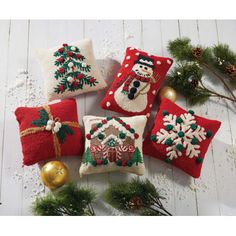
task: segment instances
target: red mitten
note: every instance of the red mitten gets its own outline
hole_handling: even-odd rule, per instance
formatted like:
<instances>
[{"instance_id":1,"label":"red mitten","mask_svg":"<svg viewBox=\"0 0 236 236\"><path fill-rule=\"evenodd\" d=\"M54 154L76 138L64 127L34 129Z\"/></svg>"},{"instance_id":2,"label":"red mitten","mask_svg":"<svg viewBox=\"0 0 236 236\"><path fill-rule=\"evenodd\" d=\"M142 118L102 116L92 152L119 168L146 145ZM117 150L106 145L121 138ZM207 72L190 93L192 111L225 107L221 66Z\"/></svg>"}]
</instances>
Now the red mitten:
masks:
<instances>
[{"instance_id":1,"label":"red mitten","mask_svg":"<svg viewBox=\"0 0 236 236\"><path fill-rule=\"evenodd\" d=\"M115 80L104 98L101 103L101 107L105 109L110 110L131 116L138 115L145 115L150 116L151 107L152 107L155 96L159 87L172 63L172 59L168 58L154 56L142 51L130 47L127 48L125 58Z\"/></svg>"},{"instance_id":2,"label":"red mitten","mask_svg":"<svg viewBox=\"0 0 236 236\"><path fill-rule=\"evenodd\" d=\"M41 107L20 107L16 109L15 114L19 123L20 133L23 155L23 165L31 165L36 163L42 161L56 157L67 156L79 156L82 152L82 137L78 121L76 103L74 99L69 99L58 103L50 105L46 105Z\"/></svg>"},{"instance_id":3,"label":"red mitten","mask_svg":"<svg viewBox=\"0 0 236 236\"><path fill-rule=\"evenodd\" d=\"M155 119L154 126L148 134L144 142L144 154L163 160L176 166L195 178L200 177L200 174L204 157L210 143L222 123L216 120L211 120L195 115L192 110L187 111L181 108L171 101L165 98L161 103L160 107Z\"/></svg>"}]
</instances>

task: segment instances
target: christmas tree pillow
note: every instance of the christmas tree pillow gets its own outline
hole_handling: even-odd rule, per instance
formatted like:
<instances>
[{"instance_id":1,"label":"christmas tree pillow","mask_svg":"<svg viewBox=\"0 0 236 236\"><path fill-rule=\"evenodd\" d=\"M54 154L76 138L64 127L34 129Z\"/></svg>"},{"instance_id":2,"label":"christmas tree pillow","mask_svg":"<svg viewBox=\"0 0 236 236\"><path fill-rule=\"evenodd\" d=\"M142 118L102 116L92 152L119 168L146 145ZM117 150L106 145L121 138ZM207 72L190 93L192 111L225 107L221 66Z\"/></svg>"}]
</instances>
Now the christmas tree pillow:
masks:
<instances>
[{"instance_id":1,"label":"christmas tree pillow","mask_svg":"<svg viewBox=\"0 0 236 236\"><path fill-rule=\"evenodd\" d=\"M68 99L61 102L50 105L46 105L41 107L20 107L16 109L15 113L18 123L19 121L20 134L23 156L23 164L28 166L36 163L42 161L56 157L67 156L79 156L82 152L82 137L78 120L76 103L74 99Z\"/></svg>"},{"instance_id":2,"label":"christmas tree pillow","mask_svg":"<svg viewBox=\"0 0 236 236\"><path fill-rule=\"evenodd\" d=\"M143 175L145 167L143 162L142 145L142 138L147 119L146 116L122 117L109 116L107 117L85 116L83 119L85 127L85 134L86 138L85 145L85 152L80 169L80 175L82 176L87 174L107 172L117 171L134 173L138 175Z\"/></svg>"},{"instance_id":3,"label":"christmas tree pillow","mask_svg":"<svg viewBox=\"0 0 236 236\"><path fill-rule=\"evenodd\" d=\"M61 99L75 96L80 94L98 90L102 89L106 87L106 82L102 78L101 74L98 68L94 57L92 45L92 41L88 39L84 39L75 43L68 44L64 44L61 46L50 49L39 49L37 55L42 68L45 82L45 86L47 95L49 101L56 99Z\"/></svg>"},{"instance_id":4,"label":"christmas tree pillow","mask_svg":"<svg viewBox=\"0 0 236 236\"><path fill-rule=\"evenodd\" d=\"M210 143L222 123L216 120L211 120L195 115L192 110L187 111L181 108L171 101L165 98L161 103L159 110L155 119L155 122L153 127L147 136L144 142L144 154L163 160L176 166L195 178L199 178L204 157Z\"/></svg>"},{"instance_id":5,"label":"christmas tree pillow","mask_svg":"<svg viewBox=\"0 0 236 236\"><path fill-rule=\"evenodd\" d=\"M101 107L105 109L110 110L121 113L127 115L145 115L150 116L151 107L152 107L155 96L160 85L164 79L166 74L172 63L172 59L168 58L154 56L142 51L141 51L131 47L127 48L125 58L119 71L112 85L104 98L101 103Z\"/></svg>"}]
</instances>

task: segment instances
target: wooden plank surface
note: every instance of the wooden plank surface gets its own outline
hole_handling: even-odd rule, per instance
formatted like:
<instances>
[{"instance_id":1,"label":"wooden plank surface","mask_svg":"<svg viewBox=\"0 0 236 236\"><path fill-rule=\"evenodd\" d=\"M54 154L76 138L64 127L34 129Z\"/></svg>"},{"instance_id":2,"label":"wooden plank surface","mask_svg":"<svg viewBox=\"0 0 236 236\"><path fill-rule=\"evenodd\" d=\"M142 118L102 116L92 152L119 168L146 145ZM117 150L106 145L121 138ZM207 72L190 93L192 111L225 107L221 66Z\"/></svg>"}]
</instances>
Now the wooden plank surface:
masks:
<instances>
[{"instance_id":1,"label":"wooden plank surface","mask_svg":"<svg viewBox=\"0 0 236 236\"><path fill-rule=\"evenodd\" d=\"M36 106L45 102L43 90L43 81L42 74L35 56L36 48L49 48L66 42L72 42L87 37L92 38L95 56L103 76L107 82L111 83L123 59L125 48L130 45L148 51L153 54L165 56L169 56L166 47L169 40L186 36L190 38L194 44L202 44L208 46L221 42L226 43L236 51L236 21L193 20L189 21L183 20L87 20L66 21L62 20L56 21L41 20L35 21L19 21L0 21L1 58L0 63L1 80L0 93L0 161L0 215L31 215L30 205L36 197L48 191L41 183L39 177L39 166L22 167L21 162L22 155L18 132L18 125L15 119L13 111L18 105L27 105ZM149 178L162 192L167 198L165 204L169 211L176 215L236 215L236 152L235 143L236 139L235 106L231 103L215 99L212 99L204 105L191 107L197 114L222 121L222 126L209 148L203 166L201 178L195 180L177 169L160 161L145 156L146 172L143 178ZM70 168L71 177L78 181L78 185L85 185L94 187L98 193L98 198L95 206L98 215L112 215L121 213L111 210L102 200L102 193L109 183L131 180L134 175L115 173L93 175L79 179L78 172L81 159L72 157L63 159ZM79 96L77 102L79 121L82 126L82 117L87 114L102 116L115 113L100 109L98 101L104 96L105 91ZM211 79L208 85L220 91L224 92L221 85ZM176 103L187 108L185 99L179 96ZM151 116L154 118L158 105L156 99ZM147 125L147 129L152 126L152 121ZM212 78L211 74L207 74L208 78Z\"/></svg>"}]
</instances>

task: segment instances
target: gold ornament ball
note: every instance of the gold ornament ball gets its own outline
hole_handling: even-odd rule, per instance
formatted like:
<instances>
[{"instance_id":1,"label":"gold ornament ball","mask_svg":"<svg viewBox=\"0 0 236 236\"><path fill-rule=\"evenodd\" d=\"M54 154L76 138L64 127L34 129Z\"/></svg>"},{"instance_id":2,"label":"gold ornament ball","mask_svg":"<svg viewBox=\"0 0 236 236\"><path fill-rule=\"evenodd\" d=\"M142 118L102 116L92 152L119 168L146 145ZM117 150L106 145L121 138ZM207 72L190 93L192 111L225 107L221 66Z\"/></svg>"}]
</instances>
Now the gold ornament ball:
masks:
<instances>
[{"instance_id":1,"label":"gold ornament ball","mask_svg":"<svg viewBox=\"0 0 236 236\"><path fill-rule=\"evenodd\" d=\"M158 96L160 101L164 99L165 98L166 98L172 101L173 102L177 101L176 100L176 91L172 88L168 86L165 86L161 88L159 92L159 96Z\"/></svg>"},{"instance_id":2,"label":"gold ornament ball","mask_svg":"<svg viewBox=\"0 0 236 236\"><path fill-rule=\"evenodd\" d=\"M45 186L52 190L57 188L65 184L69 179L69 172L67 167L62 162L58 161L50 161L43 166L40 173L41 179Z\"/></svg>"}]
</instances>

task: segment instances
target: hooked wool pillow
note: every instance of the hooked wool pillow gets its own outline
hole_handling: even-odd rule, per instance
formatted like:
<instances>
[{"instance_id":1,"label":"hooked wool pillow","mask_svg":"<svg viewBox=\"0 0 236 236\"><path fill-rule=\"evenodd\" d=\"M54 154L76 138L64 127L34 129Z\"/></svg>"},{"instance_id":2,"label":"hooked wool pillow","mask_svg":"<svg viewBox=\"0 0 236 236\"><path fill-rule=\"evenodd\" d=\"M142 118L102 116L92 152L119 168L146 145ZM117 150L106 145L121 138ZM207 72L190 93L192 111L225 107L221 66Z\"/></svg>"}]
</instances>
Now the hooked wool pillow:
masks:
<instances>
[{"instance_id":1,"label":"hooked wool pillow","mask_svg":"<svg viewBox=\"0 0 236 236\"><path fill-rule=\"evenodd\" d=\"M76 102L74 99L68 99L61 102L50 105L47 105L39 107L20 107L16 109L15 113L18 123L19 121L20 134L23 156L23 164L27 166L56 157L67 156L77 156L81 155L83 149L82 141L82 137L78 120Z\"/></svg>"},{"instance_id":2,"label":"hooked wool pillow","mask_svg":"<svg viewBox=\"0 0 236 236\"><path fill-rule=\"evenodd\" d=\"M62 46L58 46L54 48L50 49L38 49L38 56L39 62L42 68L44 78L46 94L49 101L57 99L62 99L75 96L84 93L100 90L106 87L106 82L102 78L101 74L95 60L93 52L92 41L89 39L85 39L83 40L69 44L64 43Z\"/></svg>"},{"instance_id":3,"label":"hooked wool pillow","mask_svg":"<svg viewBox=\"0 0 236 236\"><path fill-rule=\"evenodd\" d=\"M216 120L211 120L195 115L192 110L186 111L168 99L163 99L160 106L158 113L157 113L153 127L148 134L144 142L144 154L163 160L181 169L195 178L200 177L201 170L205 154L211 141L222 123Z\"/></svg>"},{"instance_id":4,"label":"hooked wool pillow","mask_svg":"<svg viewBox=\"0 0 236 236\"><path fill-rule=\"evenodd\" d=\"M85 129L86 138L85 145L85 151L82 163L81 162L80 173L81 176L94 173L99 173L115 171L127 172L134 173L138 175L143 175L145 168L143 160L142 147L142 138L147 119L146 116L122 117L110 116L106 117L86 116L83 118Z\"/></svg>"},{"instance_id":5,"label":"hooked wool pillow","mask_svg":"<svg viewBox=\"0 0 236 236\"><path fill-rule=\"evenodd\" d=\"M105 109L110 110L131 116L136 115L145 115L150 116L151 107L152 107L155 96L160 85L164 79L166 74L168 70L172 64L172 59L168 58L161 57L155 56L150 54L131 47L127 47L125 58L117 75L113 83L101 103L101 107Z\"/></svg>"}]
</instances>

